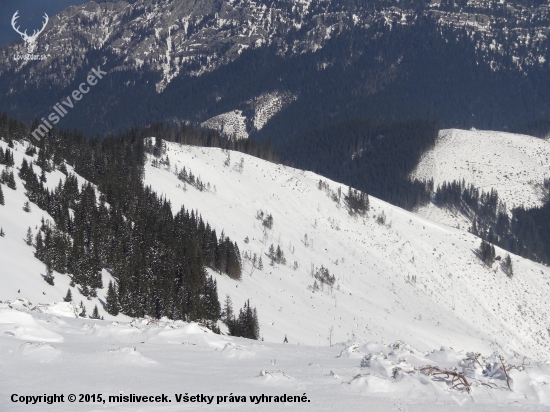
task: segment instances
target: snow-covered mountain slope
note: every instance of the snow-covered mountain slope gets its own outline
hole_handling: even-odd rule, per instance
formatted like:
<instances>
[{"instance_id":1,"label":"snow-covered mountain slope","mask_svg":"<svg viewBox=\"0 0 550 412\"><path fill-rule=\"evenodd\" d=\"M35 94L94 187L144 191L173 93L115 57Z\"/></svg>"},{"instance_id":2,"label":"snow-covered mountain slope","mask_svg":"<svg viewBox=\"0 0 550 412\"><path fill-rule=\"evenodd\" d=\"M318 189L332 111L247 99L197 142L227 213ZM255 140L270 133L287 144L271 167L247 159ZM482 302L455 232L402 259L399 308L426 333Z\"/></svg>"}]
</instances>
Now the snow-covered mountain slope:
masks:
<instances>
[{"instance_id":1,"label":"snow-covered mountain slope","mask_svg":"<svg viewBox=\"0 0 550 412\"><path fill-rule=\"evenodd\" d=\"M422 218L372 198L368 217L350 217L345 207L317 187L321 176L273 164L235 152L166 144L172 170L146 165L146 181L171 199L174 208L195 208L216 228L238 241L242 254L263 254L264 270L254 269L246 258L242 282L215 273L221 299L229 293L237 310L247 298L257 308L264 342L213 334L199 324L179 321L111 317L102 310L105 290L98 290L99 300L80 299L78 291L73 288L74 301L83 300L89 313L96 303L106 321L76 318L74 305L61 302L70 283L67 275L55 273L55 287L45 283L41 275L45 269L25 243L26 228L50 217L34 206L29 214L21 209L26 198L19 177L15 191L2 185L7 204L0 207L0 223L7 235L0 239L0 344L0 411L28 410L28 405L13 402L12 396L64 395L65 403L39 404L42 411L132 410L175 411L205 407L177 402L176 394L214 396L212 404L224 409L235 408L235 396L240 396L239 410L280 410L281 403L274 400L255 403L250 396L307 396L308 405L285 403L285 409L328 411L347 410L396 411L460 411L466 403L470 410L495 411L512 402L518 410L541 411L550 403L547 330L550 271L544 266L513 256L515 277L509 278L497 267L483 267L471 251L480 243L476 237ZM311 265L327 267L336 278L335 287L312 291ZM452 377L435 377L422 368L428 365L465 374L471 392L453 386ZM167 395L167 403L130 404L107 397L132 395ZM178 180L174 174L176 166L198 176L208 189L201 191ZM281 245L288 263L269 266L266 252L270 244ZM68 394L102 394L101 401L68 403ZM256 216L259 210L273 216L273 228L266 231ZM47 186L54 187L63 174L56 172L47 174ZM16 143L14 154L16 166L22 162L24 147ZM510 390L498 362L503 362L510 378ZM523 359L517 352L540 359ZM104 271L104 284L113 278ZM327 181L333 192L339 184ZM290 344L281 343L286 334Z\"/></svg>"},{"instance_id":2,"label":"snow-covered mountain slope","mask_svg":"<svg viewBox=\"0 0 550 412\"><path fill-rule=\"evenodd\" d=\"M246 117L243 115L242 110L235 110L233 111L221 114L207 120L200 125L203 127L218 130L220 133L240 139L244 139L248 138L248 133L246 123Z\"/></svg>"},{"instance_id":3,"label":"snow-covered mountain slope","mask_svg":"<svg viewBox=\"0 0 550 412\"><path fill-rule=\"evenodd\" d=\"M542 205L540 186L546 178L550 178L550 141L525 135L488 131L448 129L440 132L435 147L424 155L411 176L421 180L427 180L433 178L435 187L445 182L464 179L466 183L487 191L494 189L498 191L500 199L506 203L508 207L521 206L528 208Z\"/></svg>"},{"instance_id":4,"label":"snow-covered mountain slope","mask_svg":"<svg viewBox=\"0 0 550 412\"><path fill-rule=\"evenodd\" d=\"M154 167L148 162L145 175L146 183L170 199L174 210L184 207L198 210L215 229L237 240L242 254L263 256L264 270L252 269L251 261L244 259L243 282L234 281L224 276L217 276L220 298L229 293L236 307L249 298L258 309L262 336L268 341L282 342L285 334L292 343L326 345L329 340L329 329L334 326L333 341L347 340L352 337L388 342L401 339L419 348L429 348L447 345L455 348L488 351L510 345L518 351L545 357L549 355L547 321L550 310L546 297L550 289L550 269L513 255L514 277L509 279L496 264L491 268L484 267L474 253L481 241L475 236L425 219L371 197L371 210L366 218L350 216L343 204L333 201L324 190L318 189L319 175L270 163L232 151L229 167L224 166L229 155L221 150L167 144L167 154L172 169ZM337 278L333 290L311 291L315 280L311 275L311 265L327 268ZM212 189L201 191L178 180L174 173L176 167L191 172ZM267 252L272 243L281 246L287 260L287 265L269 266ZM273 229L264 233L262 223L256 217L259 210L273 215ZM327 182L334 192L341 185ZM497 248L497 255L504 256L504 251ZM386 223L377 223L383 215ZM292 266L296 260L298 267L295 271Z\"/></svg>"},{"instance_id":5,"label":"snow-covered mountain slope","mask_svg":"<svg viewBox=\"0 0 550 412\"><path fill-rule=\"evenodd\" d=\"M40 310L52 313L71 313L71 305L62 303L68 289L72 289L73 299L78 304L82 301L88 313L92 313L93 308L97 305L100 315L108 319L113 319L103 308L101 301L105 302L108 282L113 279L107 271L103 270L103 282L104 288L98 290L98 297L89 300L78 292L78 284L75 288L69 286L70 280L68 275L54 272L54 287L44 281L45 265L34 257L34 247L28 246L25 239L29 226L35 238L42 219L53 221L50 215L31 203L31 209L29 213L23 211L23 206L27 199L22 182L15 169L16 190L9 189L6 185L2 185L6 205L0 207L0 226L5 233L5 237L0 237L0 301L13 300L24 297L34 305L38 305ZM18 168L25 157L29 163L32 159L24 154L26 146L14 141L15 146L13 150L15 164ZM46 186L52 189L56 187L60 180L64 180L66 176L57 170L46 174L47 179ZM77 175L71 167L67 166L68 171L76 175L81 185L86 181ZM3 150L7 150L7 143L0 140L0 146ZM41 171L40 167L34 165L34 171L40 175ZM0 171L6 167L0 164Z\"/></svg>"},{"instance_id":6,"label":"snow-covered mountain slope","mask_svg":"<svg viewBox=\"0 0 550 412\"><path fill-rule=\"evenodd\" d=\"M423 180L433 179L435 189L445 181L464 180L467 185L472 184L476 187L485 191L496 189L500 200L506 203L508 210L521 205L526 208L541 206L543 202L543 194L540 187L544 180L550 177L550 141L525 135L488 131L448 129L440 132L435 147L424 155L411 177ZM439 209L432 204L418 209L417 213L422 216L457 227L467 228L470 224L469 220L462 215Z\"/></svg>"},{"instance_id":7,"label":"snow-covered mountain slope","mask_svg":"<svg viewBox=\"0 0 550 412\"><path fill-rule=\"evenodd\" d=\"M253 125L255 130L260 130L268 121L284 107L298 98L294 95L288 92L283 92L275 91L270 93L265 93L253 99L249 103L254 109Z\"/></svg>"},{"instance_id":8,"label":"snow-covered mountain slope","mask_svg":"<svg viewBox=\"0 0 550 412\"><path fill-rule=\"evenodd\" d=\"M201 123L202 127L214 129L225 135L234 137L238 139L248 138L250 132L261 130L270 119L285 107L296 100L297 96L289 92L273 91L274 92L264 93L243 103L244 110L235 110L215 116Z\"/></svg>"}]
</instances>

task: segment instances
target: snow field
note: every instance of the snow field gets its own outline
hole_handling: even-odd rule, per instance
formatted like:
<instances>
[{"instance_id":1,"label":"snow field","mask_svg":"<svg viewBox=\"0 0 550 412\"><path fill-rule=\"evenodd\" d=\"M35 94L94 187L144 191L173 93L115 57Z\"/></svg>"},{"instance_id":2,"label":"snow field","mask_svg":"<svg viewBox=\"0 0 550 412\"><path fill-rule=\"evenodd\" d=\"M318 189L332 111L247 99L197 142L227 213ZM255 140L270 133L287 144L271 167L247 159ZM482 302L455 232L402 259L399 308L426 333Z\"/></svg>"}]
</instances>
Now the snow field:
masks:
<instances>
[{"instance_id":1,"label":"snow field","mask_svg":"<svg viewBox=\"0 0 550 412\"><path fill-rule=\"evenodd\" d=\"M424 155L410 178L425 180L434 179L434 190L445 181L462 180L486 192L496 188L501 201L505 202L509 210L519 206L529 208L541 206L543 202L540 186L546 178L550 178L550 141L529 136L502 132L471 130L448 129L440 131L435 147ZM444 210L439 210L431 204L418 209L419 215L456 227L460 225L463 229L471 224L464 216Z\"/></svg>"},{"instance_id":2,"label":"snow field","mask_svg":"<svg viewBox=\"0 0 550 412\"><path fill-rule=\"evenodd\" d=\"M491 268L484 267L474 254L481 241L475 236L419 217L371 197L371 210L366 218L350 216L344 206L336 203L316 187L321 176L271 163L238 153L231 152L231 167L223 166L228 154L221 150L168 144L166 154L170 159L171 170L146 165L145 182L171 200L175 212L182 206L198 210L219 234L223 231L239 244L242 256L255 253L263 258L264 270L253 269L250 261L244 260L243 282L234 281L225 276L216 275L220 300L228 293L237 309L249 298L258 311L262 335L266 341L282 342L286 334L291 343L328 346L330 326L334 328L332 341L345 341L352 338L388 342L403 340L420 349L444 346L484 352L505 348L513 342L515 349L523 353L546 358L549 354L547 325L549 308L545 297L549 290L550 272L547 267L513 256L515 278L509 279L496 264ZM313 279L310 272L312 263L316 267L325 266L337 279L333 290L312 292ZM185 166L213 189L202 192L188 185L185 191L174 173L176 167L180 170ZM287 265L270 266L266 253L271 243L284 249ZM255 217L259 209L274 216L274 225L264 241L263 226ZM377 224L376 217L383 213L386 217L386 225ZM245 160L242 172L233 166ZM334 191L341 185L328 181ZM296 271L290 267L295 260L299 266ZM497 248L497 255L505 254Z\"/></svg>"},{"instance_id":3,"label":"snow field","mask_svg":"<svg viewBox=\"0 0 550 412\"><path fill-rule=\"evenodd\" d=\"M264 93L246 102L253 110L253 115L249 118L244 114L242 110L235 110L215 116L201 123L202 127L214 129L228 136L234 136L238 139L245 139L249 137L249 132L262 129L268 121L286 106L296 100L297 96L288 92L274 91L269 93Z\"/></svg>"},{"instance_id":4,"label":"snow field","mask_svg":"<svg viewBox=\"0 0 550 412\"><path fill-rule=\"evenodd\" d=\"M228 136L234 136L238 139L244 139L248 138L248 133L246 125L246 117L243 115L241 110L235 110L230 112L224 113L207 120L200 125L203 127L218 130L219 132Z\"/></svg>"},{"instance_id":5,"label":"snow field","mask_svg":"<svg viewBox=\"0 0 550 412\"><path fill-rule=\"evenodd\" d=\"M360 340L340 342L328 347L260 342L214 334L198 324L167 320L137 319L130 322L97 321L39 313L25 306L25 302L0 303L0 328L12 330L32 324L41 328L31 339L21 336L0 334L0 367L0 411L25 411L32 407L45 411L147 410L152 411L202 410L207 409L280 411L281 403L252 401L251 396L307 396L308 403L284 403L284 409L326 411L345 410L396 411L457 411L466 404L468 410L495 411L512 404L520 411L542 411L550 401L550 368L547 363L507 356L507 365L527 364L524 370L512 370L509 374L513 392L506 389L506 379L495 365L496 353L485 357L477 355L482 367L469 361L475 355L447 347L422 352L402 341L385 344ZM465 375L471 390L451 389L450 379L429 376L419 370L426 366L437 367L441 370L457 370ZM28 405L10 402L12 394L22 396L64 394L65 403ZM142 404L118 403L108 396L127 396L132 394L157 396L164 394L171 402ZM65 400L71 394L101 394L106 403L70 403ZM176 395L194 396L199 394L212 397L212 404L178 403ZM228 402L230 394L241 399L240 403ZM44 341L54 335L59 338L53 342Z\"/></svg>"}]
</instances>

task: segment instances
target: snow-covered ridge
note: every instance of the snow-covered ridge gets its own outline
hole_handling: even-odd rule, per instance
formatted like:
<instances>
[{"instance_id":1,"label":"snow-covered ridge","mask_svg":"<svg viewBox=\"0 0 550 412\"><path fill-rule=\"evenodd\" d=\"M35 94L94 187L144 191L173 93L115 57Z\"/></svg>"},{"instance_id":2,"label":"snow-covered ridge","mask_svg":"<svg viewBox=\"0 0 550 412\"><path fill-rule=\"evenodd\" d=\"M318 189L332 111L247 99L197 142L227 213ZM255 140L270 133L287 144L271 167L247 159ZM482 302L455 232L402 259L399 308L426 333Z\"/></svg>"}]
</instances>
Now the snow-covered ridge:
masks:
<instances>
[{"instance_id":1,"label":"snow-covered ridge","mask_svg":"<svg viewBox=\"0 0 550 412\"><path fill-rule=\"evenodd\" d=\"M476 187L485 191L496 189L501 201L505 202L508 209L520 206L527 208L537 207L543 205L543 194L540 188L545 178L550 178L550 141L530 136L500 132L471 130L448 129L440 132L435 147L424 155L410 178L425 180L433 179L435 189L445 181L464 180L467 185L472 184ZM453 225L468 223L458 216L454 218L443 211L439 211L431 205L418 210L418 214Z\"/></svg>"},{"instance_id":2,"label":"snow-covered ridge","mask_svg":"<svg viewBox=\"0 0 550 412\"><path fill-rule=\"evenodd\" d=\"M286 334L292 342L320 345L327 344L329 326L334 326L333 339L337 341L356 338L388 342L402 339L420 349L445 345L460 349L489 352L513 341L518 351L545 356L549 355L546 322L550 309L545 297L550 290L550 272L547 267L513 256L514 278L508 278L496 263L492 268L484 267L474 253L481 241L475 236L419 217L372 197L368 217L350 216L343 203L334 202L318 185L322 176L270 163L240 153L168 144L166 154L170 159L171 170L146 166L145 182L170 199L176 211L184 204L186 208L197 209L219 233L223 229L227 235L238 242L242 256L263 256L264 270L254 269L250 260L244 259L243 282L235 282L224 276L217 278L220 297L228 293L239 306L249 297L258 310L262 335L268 341L281 342ZM189 186L185 189L173 172L185 166L216 190L202 192ZM333 287L313 292L312 264L317 268L324 266L336 279ZM268 249L272 243L284 251L288 264L269 266ZM264 232L263 225L256 217L259 210L273 214L273 229ZM328 181L329 186L334 192L341 185ZM497 248L497 254L504 256L505 252Z\"/></svg>"}]
</instances>

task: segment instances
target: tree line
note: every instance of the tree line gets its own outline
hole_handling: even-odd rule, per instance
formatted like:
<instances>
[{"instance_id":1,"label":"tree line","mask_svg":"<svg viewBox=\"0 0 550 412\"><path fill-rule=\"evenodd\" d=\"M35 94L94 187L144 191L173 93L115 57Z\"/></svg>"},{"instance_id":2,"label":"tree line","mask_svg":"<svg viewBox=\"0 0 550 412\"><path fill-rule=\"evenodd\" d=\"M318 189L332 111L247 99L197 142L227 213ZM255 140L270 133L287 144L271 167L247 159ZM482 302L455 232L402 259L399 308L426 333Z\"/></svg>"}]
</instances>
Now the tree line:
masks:
<instances>
[{"instance_id":1,"label":"tree line","mask_svg":"<svg viewBox=\"0 0 550 412\"><path fill-rule=\"evenodd\" d=\"M283 162L293 166L312 171L344 184L359 189L359 193L348 191L346 198L350 212L364 211L368 209L368 194L379 198L409 210L429 202L433 188L433 182L424 182L410 179L409 175L413 171L424 152L434 146L439 130L437 122L417 120L397 122L388 122L362 117L349 120L308 132L281 145L278 149Z\"/></svg>"},{"instance_id":2,"label":"tree line","mask_svg":"<svg viewBox=\"0 0 550 412\"><path fill-rule=\"evenodd\" d=\"M434 200L438 206L457 209L469 217L472 223L469 231L487 241L513 253L537 262L550 264L550 195L550 181L546 180L541 188L545 193L543 206L527 209L521 206L508 211L506 204L501 201L496 190L492 189L487 192L457 180L450 182L444 182L436 189Z\"/></svg>"},{"instance_id":3,"label":"tree line","mask_svg":"<svg viewBox=\"0 0 550 412\"><path fill-rule=\"evenodd\" d=\"M143 173L148 149L144 142L145 130L134 129L114 136L88 139L80 132L51 130L49 135L26 151L32 160L24 159L18 170L29 201L50 214L54 222L43 220L33 239L36 247L35 256L45 263L48 272L70 273L71 281L84 296L97 296L97 289L103 288L101 269L108 269L118 282L109 286L106 308L112 315L120 312L130 316L178 319L203 322L216 331L221 312L216 279L208 274L206 267L238 280L242 277L241 255L237 244L222 232L218 234L202 217L198 211L182 208L173 214L171 202L143 184ZM52 189L48 189L46 172L58 169L67 176ZM71 169L89 181L81 186ZM13 146L13 135L2 136ZM6 130L4 125L0 116L0 130ZM53 275L46 280L54 283ZM36 166L41 167L41 173L37 173ZM6 153L0 158L5 163Z\"/></svg>"}]
</instances>

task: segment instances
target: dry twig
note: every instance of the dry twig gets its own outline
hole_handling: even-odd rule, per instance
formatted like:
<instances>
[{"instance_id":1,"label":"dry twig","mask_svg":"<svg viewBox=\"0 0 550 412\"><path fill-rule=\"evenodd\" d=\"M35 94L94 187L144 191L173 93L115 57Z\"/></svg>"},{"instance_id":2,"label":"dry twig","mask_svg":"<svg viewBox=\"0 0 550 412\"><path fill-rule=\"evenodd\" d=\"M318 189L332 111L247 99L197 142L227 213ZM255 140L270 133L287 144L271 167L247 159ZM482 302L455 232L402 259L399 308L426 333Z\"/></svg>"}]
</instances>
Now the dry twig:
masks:
<instances>
[{"instance_id":1,"label":"dry twig","mask_svg":"<svg viewBox=\"0 0 550 412\"><path fill-rule=\"evenodd\" d=\"M499 360L501 364L501 368L504 373L506 380L507 385L509 390L512 391L510 384L510 380L509 371L513 369L520 371L524 369L525 369L525 361L526 357L523 358L522 363L521 365L509 365L511 364L506 365L504 361L504 358L500 355L498 356Z\"/></svg>"},{"instance_id":2,"label":"dry twig","mask_svg":"<svg viewBox=\"0 0 550 412\"><path fill-rule=\"evenodd\" d=\"M465 376L455 371L451 370L443 370L436 366L432 366L428 365L420 368L420 372L428 376L441 376L447 379L451 378L451 389L459 389L466 390L469 394L471 391L471 387Z\"/></svg>"}]
</instances>

